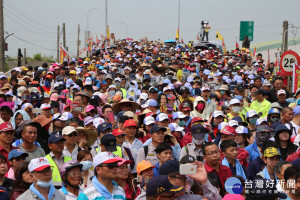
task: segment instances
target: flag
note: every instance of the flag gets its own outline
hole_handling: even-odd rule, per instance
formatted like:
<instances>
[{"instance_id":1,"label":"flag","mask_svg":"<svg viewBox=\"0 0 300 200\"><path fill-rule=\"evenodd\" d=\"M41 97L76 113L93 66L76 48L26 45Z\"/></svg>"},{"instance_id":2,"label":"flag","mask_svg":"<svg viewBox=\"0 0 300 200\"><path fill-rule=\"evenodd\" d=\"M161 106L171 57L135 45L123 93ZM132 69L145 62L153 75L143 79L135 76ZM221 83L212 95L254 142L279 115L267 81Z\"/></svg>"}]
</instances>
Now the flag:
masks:
<instances>
[{"instance_id":1,"label":"flag","mask_svg":"<svg viewBox=\"0 0 300 200\"><path fill-rule=\"evenodd\" d=\"M184 43L183 39L182 37L181 41L182 45Z\"/></svg>"},{"instance_id":2,"label":"flag","mask_svg":"<svg viewBox=\"0 0 300 200\"><path fill-rule=\"evenodd\" d=\"M253 57L255 60L256 48L255 46L252 56L253 54Z\"/></svg>"},{"instance_id":3,"label":"flag","mask_svg":"<svg viewBox=\"0 0 300 200\"><path fill-rule=\"evenodd\" d=\"M270 64L270 57L269 48L268 51L268 57L267 66L271 65Z\"/></svg>"},{"instance_id":4,"label":"flag","mask_svg":"<svg viewBox=\"0 0 300 200\"><path fill-rule=\"evenodd\" d=\"M236 42L236 48L239 48L239 45L237 41Z\"/></svg>"},{"instance_id":5,"label":"flag","mask_svg":"<svg viewBox=\"0 0 300 200\"><path fill-rule=\"evenodd\" d=\"M222 40L223 42L224 39L222 35L217 31L216 32L216 39Z\"/></svg>"},{"instance_id":6,"label":"flag","mask_svg":"<svg viewBox=\"0 0 300 200\"><path fill-rule=\"evenodd\" d=\"M59 62L62 63L65 61L69 62L69 58L70 58L69 54L65 49L64 47L60 46L60 55Z\"/></svg>"},{"instance_id":7,"label":"flag","mask_svg":"<svg viewBox=\"0 0 300 200\"><path fill-rule=\"evenodd\" d=\"M109 26L107 26L107 40L111 39L110 38L110 33Z\"/></svg>"},{"instance_id":8,"label":"flag","mask_svg":"<svg viewBox=\"0 0 300 200\"><path fill-rule=\"evenodd\" d=\"M224 43L224 39L223 37L222 44L223 51L224 55L226 51L225 41Z\"/></svg>"},{"instance_id":9,"label":"flag","mask_svg":"<svg viewBox=\"0 0 300 200\"><path fill-rule=\"evenodd\" d=\"M178 26L176 36L176 40L180 41L179 40L179 28Z\"/></svg>"},{"instance_id":10,"label":"flag","mask_svg":"<svg viewBox=\"0 0 300 200\"><path fill-rule=\"evenodd\" d=\"M100 41L97 36L96 34L96 43L98 44Z\"/></svg>"},{"instance_id":11,"label":"flag","mask_svg":"<svg viewBox=\"0 0 300 200\"><path fill-rule=\"evenodd\" d=\"M300 88L300 66L298 66L295 62L293 65L293 79L292 77L293 84L292 89L293 93L296 93L297 89Z\"/></svg>"}]
</instances>

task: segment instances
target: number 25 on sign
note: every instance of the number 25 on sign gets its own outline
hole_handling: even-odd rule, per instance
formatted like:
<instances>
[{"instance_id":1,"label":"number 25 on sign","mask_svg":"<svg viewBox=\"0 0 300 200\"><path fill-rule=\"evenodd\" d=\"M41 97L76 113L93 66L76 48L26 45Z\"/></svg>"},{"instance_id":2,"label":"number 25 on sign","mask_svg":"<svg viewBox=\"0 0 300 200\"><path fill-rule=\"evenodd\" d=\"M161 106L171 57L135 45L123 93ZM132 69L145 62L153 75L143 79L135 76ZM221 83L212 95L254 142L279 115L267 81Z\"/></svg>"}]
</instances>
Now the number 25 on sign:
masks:
<instances>
[{"instance_id":1,"label":"number 25 on sign","mask_svg":"<svg viewBox=\"0 0 300 200\"><path fill-rule=\"evenodd\" d=\"M287 76L292 76L293 74L293 70L294 64L299 65L300 65L300 57L296 52L292 51L286 51L282 54L280 62L280 68L283 74Z\"/></svg>"}]
</instances>

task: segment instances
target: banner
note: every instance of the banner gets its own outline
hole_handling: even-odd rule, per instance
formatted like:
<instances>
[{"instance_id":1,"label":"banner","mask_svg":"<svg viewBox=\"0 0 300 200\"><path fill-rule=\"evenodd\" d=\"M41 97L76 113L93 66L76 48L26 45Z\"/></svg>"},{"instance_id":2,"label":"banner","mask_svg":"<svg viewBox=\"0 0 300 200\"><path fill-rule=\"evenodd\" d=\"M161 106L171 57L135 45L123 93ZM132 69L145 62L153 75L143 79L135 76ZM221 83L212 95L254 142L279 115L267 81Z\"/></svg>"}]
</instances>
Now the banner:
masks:
<instances>
[{"instance_id":1,"label":"banner","mask_svg":"<svg viewBox=\"0 0 300 200\"><path fill-rule=\"evenodd\" d=\"M293 85L292 89L293 93L296 93L296 91L299 87L300 89L300 66L296 64L294 64L293 71Z\"/></svg>"},{"instance_id":2,"label":"banner","mask_svg":"<svg viewBox=\"0 0 300 200\"><path fill-rule=\"evenodd\" d=\"M176 39L176 41L177 39L179 43L179 28L177 28Z\"/></svg>"},{"instance_id":3,"label":"banner","mask_svg":"<svg viewBox=\"0 0 300 200\"><path fill-rule=\"evenodd\" d=\"M59 63L64 63L62 62L67 61L69 64L69 61L70 57L68 52L63 48L65 47L60 46L60 52Z\"/></svg>"},{"instance_id":4,"label":"banner","mask_svg":"<svg viewBox=\"0 0 300 200\"><path fill-rule=\"evenodd\" d=\"M111 39L110 38L110 33L109 26L107 26L107 40Z\"/></svg>"},{"instance_id":5,"label":"banner","mask_svg":"<svg viewBox=\"0 0 300 200\"><path fill-rule=\"evenodd\" d=\"M237 41L236 42L236 48L239 48L239 45Z\"/></svg>"},{"instance_id":6,"label":"banner","mask_svg":"<svg viewBox=\"0 0 300 200\"><path fill-rule=\"evenodd\" d=\"M217 31L216 32L216 39L222 40L223 42L224 39L222 35Z\"/></svg>"},{"instance_id":7,"label":"banner","mask_svg":"<svg viewBox=\"0 0 300 200\"><path fill-rule=\"evenodd\" d=\"M256 49L256 47L255 47L252 55L253 59L255 59Z\"/></svg>"}]
</instances>

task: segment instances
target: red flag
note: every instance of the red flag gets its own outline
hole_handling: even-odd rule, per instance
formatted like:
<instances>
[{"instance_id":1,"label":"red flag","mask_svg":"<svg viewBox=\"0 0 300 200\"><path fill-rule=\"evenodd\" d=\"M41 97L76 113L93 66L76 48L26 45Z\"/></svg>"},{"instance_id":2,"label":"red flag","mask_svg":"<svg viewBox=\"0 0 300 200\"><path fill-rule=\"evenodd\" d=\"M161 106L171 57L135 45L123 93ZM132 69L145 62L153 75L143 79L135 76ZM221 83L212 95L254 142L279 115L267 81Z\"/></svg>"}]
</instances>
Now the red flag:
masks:
<instances>
[{"instance_id":1,"label":"red flag","mask_svg":"<svg viewBox=\"0 0 300 200\"><path fill-rule=\"evenodd\" d=\"M224 55L226 51L225 41L224 43L224 39L223 37L222 44L223 51Z\"/></svg>"},{"instance_id":2,"label":"red flag","mask_svg":"<svg viewBox=\"0 0 300 200\"><path fill-rule=\"evenodd\" d=\"M253 53L253 57L255 60L256 48L255 46Z\"/></svg>"},{"instance_id":3,"label":"red flag","mask_svg":"<svg viewBox=\"0 0 300 200\"><path fill-rule=\"evenodd\" d=\"M96 43L98 44L100 41L97 36L96 34Z\"/></svg>"},{"instance_id":4,"label":"red flag","mask_svg":"<svg viewBox=\"0 0 300 200\"><path fill-rule=\"evenodd\" d=\"M236 48L239 48L239 45L237 41L236 42Z\"/></svg>"},{"instance_id":5,"label":"red flag","mask_svg":"<svg viewBox=\"0 0 300 200\"><path fill-rule=\"evenodd\" d=\"M60 46L60 57L59 62L62 63L65 61L69 62L69 53L63 48L65 47Z\"/></svg>"},{"instance_id":6,"label":"red flag","mask_svg":"<svg viewBox=\"0 0 300 200\"><path fill-rule=\"evenodd\" d=\"M184 42L182 38L181 41L182 45Z\"/></svg>"}]
</instances>

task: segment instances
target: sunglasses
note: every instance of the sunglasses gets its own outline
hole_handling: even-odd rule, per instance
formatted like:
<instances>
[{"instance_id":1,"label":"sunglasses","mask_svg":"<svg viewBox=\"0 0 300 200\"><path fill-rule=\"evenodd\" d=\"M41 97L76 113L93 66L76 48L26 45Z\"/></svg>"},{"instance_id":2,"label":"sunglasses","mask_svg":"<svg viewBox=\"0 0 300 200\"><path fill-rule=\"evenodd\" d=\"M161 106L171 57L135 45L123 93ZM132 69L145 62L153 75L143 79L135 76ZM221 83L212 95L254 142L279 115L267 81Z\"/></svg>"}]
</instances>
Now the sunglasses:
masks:
<instances>
[{"instance_id":1,"label":"sunglasses","mask_svg":"<svg viewBox=\"0 0 300 200\"><path fill-rule=\"evenodd\" d=\"M22 161L20 160L24 161L26 158L26 156L22 155L24 156L20 156L13 158L17 161Z\"/></svg>"},{"instance_id":2,"label":"sunglasses","mask_svg":"<svg viewBox=\"0 0 300 200\"><path fill-rule=\"evenodd\" d=\"M107 167L109 169L113 169L118 167L118 164L116 163L108 163L105 165L102 164L98 166L101 167Z\"/></svg>"},{"instance_id":3,"label":"sunglasses","mask_svg":"<svg viewBox=\"0 0 300 200\"><path fill-rule=\"evenodd\" d=\"M77 136L77 133L72 133L68 135L68 137Z\"/></svg>"}]
</instances>

